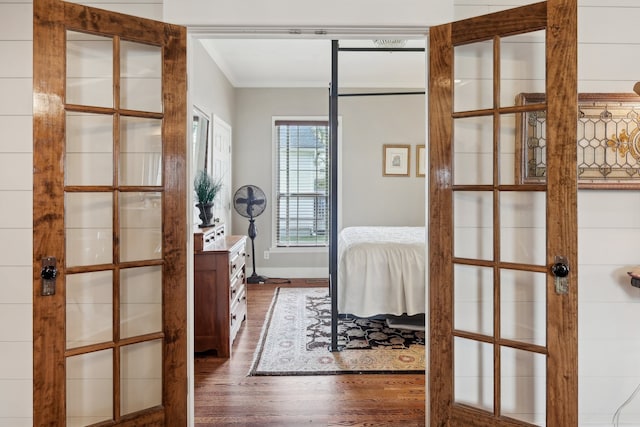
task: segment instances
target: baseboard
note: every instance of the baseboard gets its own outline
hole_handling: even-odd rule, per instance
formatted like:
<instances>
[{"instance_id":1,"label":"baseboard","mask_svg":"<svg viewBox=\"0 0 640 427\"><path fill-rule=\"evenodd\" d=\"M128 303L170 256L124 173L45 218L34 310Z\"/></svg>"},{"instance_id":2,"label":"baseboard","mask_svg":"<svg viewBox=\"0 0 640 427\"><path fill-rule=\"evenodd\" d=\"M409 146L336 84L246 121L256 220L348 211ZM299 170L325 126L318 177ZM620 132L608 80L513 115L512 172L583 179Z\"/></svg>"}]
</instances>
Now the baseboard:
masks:
<instances>
[{"instance_id":1,"label":"baseboard","mask_svg":"<svg viewBox=\"0 0 640 427\"><path fill-rule=\"evenodd\" d=\"M263 268L257 269L256 274L270 278L328 278L329 273L327 268L297 268ZM247 276L252 275L251 267L247 265Z\"/></svg>"}]
</instances>

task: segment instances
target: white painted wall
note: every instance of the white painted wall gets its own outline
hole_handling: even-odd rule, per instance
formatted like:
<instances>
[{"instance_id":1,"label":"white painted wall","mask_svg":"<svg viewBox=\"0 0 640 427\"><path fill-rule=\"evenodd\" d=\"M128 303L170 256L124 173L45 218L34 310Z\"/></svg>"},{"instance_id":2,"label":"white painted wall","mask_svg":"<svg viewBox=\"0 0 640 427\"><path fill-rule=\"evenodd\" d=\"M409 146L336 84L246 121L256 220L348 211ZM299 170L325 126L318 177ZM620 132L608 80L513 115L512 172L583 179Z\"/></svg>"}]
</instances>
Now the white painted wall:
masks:
<instances>
[{"instance_id":1,"label":"white painted wall","mask_svg":"<svg viewBox=\"0 0 640 427\"><path fill-rule=\"evenodd\" d=\"M343 167L341 174L342 190L339 205L342 215L342 226L365 225L395 225L424 226L424 178L416 178L415 147L425 142L425 101L422 95L410 96L344 97L339 100L339 113L341 120L341 159ZM273 200L273 160L272 117L277 116L328 116L328 89L295 89L237 89L236 109L236 128L234 132L234 187L255 183L264 190L269 200ZM297 250L288 248L273 248L272 229L272 212L270 206L256 221L259 235L256 239L256 271L268 277L328 277L328 258L326 249ZM383 144L411 144L410 177L382 177ZM234 234L247 234L247 220L234 213ZM270 251L269 261L264 259L264 251ZM344 93L357 92L344 87ZM382 93L386 89L376 89Z\"/></svg>"},{"instance_id":2,"label":"white painted wall","mask_svg":"<svg viewBox=\"0 0 640 427\"><path fill-rule=\"evenodd\" d=\"M630 286L626 271L640 264L640 225L638 221L640 198L637 191L585 191L578 194L579 252L579 401L581 426L609 426L614 411L629 397L640 382L640 293L640 289ZM616 0L606 3L593 0L582 0L579 11L578 92L631 92L635 82L640 80L638 53L640 44L633 29L640 20L640 3L627 0ZM619 425L640 426L640 396L636 396L622 411Z\"/></svg>"},{"instance_id":3,"label":"white painted wall","mask_svg":"<svg viewBox=\"0 0 640 427\"><path fill-rule=\"evenodd\" d=\"M313 29L342 26L354 27L359 26L374 27L407 26L425 27L446 22L452 17L452 0L430 0L426 1L404 0L389 1L385 0L351 0L347 2L339 0L327 0L314 2L285 0L244 0L240 2L233 0L165 0L165 19L170 22L196 26L203 25L246 26L285 26L295 28L311 27Z\"/></svg>"},{"instance_id":4,"label":"white painted wall","mask_svg":"<svg viewBox=\"0 0 640 427\"><path fill-rule=\"evenodd\" d=\"M0 127L3 133L0 144L0 198L3 206L0 223L0 272L6 277L0 297L0 351L10 359L0 369L0 414L15 420L15 425L28 425L31 405L31 340L31 255L31 199L32 177L29 171L32 165L31 154L31 79L31 50L32 28L18 23L30 21L31 8L29 4L0 5L2 20L0 35L3 56L10 55L17 61L3 61L0 67L0 93L4 94L0 103ZM20 206L16 209L7 209L8 206ZM24 49L28 54L20 54Z\"/></svg>"},{"instance_id":5,"label":"white painted wall","mask_svg":"<svg viewBox=\"0 0 640 427\"><path fill-rule=\"evenodd\" d=\"M30 3L2 3L0 7L0 56L13 59L0 62L0 156L0 258L0 273L2 280L0 296L0 351L3 361L0 367L0 426L31 426L32 368L32 311L31 298L32 208L32 131L31 123L32 31L31 19L32 8Z\"/></svg>"},{"instance_id":6,"label":"white painted wall","mask_svg":"<svg viewBox=\"0 0 640 427\"><path fill-rule=\"evenodd\" d=\"M328 91L324 89L236 89L236 127L234 133L233 156L235 160L233 171L234 188L249 184L257 185L265 192L268 201L273 200L272 183L273 154L272 149L272 116L328 116ZM317 250L273 253L268 261L263 258L264 251L270 250L272 229L271 225L272 215L271 207L269 204L263 214L256 218L257 238L255 239L256 273L269 277L328 277L328 256L326 250ZM247 234L248 220L234 212L233 227L234 234Z\"/></svg>"},{"instance_id":7,"label":"white painted wall","mask_svg":"<svg viewBox=\"0 0 640 427\"><path fill-rule=\"evenodd\" d=\"M191 37L189 41L188 54L190 62L188 66L189 70L190 87L197 88L190 92L190 103L208 116L210 121L209 130L209 140L213 146L212 131L214 124L214 115L231 127L232 131L235 126L235 90L216 64L207 53L197 38ZM220 194L217 198L214 208L214 217L222 218L223 223L228 214L227 207L223 206L224 194ZM194 208L194 224L202 223L198 217L198 210ZM236 187L232 185L231 190L225 188L222 192L232 191ZM226 221L228 233L232 232L229 228L230 221ZM209 165L209 170L214 170L215 165ZM211 156L211 147L208 155Z\"/></svg>"}]
</instances>

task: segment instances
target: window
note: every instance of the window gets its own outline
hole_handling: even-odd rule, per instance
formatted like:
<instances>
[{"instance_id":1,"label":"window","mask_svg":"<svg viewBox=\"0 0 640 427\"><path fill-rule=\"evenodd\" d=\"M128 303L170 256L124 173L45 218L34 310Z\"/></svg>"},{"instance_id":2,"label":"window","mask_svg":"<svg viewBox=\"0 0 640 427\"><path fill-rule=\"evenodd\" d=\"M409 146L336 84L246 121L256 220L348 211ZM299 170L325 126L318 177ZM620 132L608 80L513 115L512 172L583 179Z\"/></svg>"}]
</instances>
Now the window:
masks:
<instances>
[{"instance_id":1,"label":"window","mask_svg":"<svg viewBox=\"0 0 640 427\"><path fill-rule=\"evenodd\" d=\"M329 126L327 120L275 120L276 170L276 193L275 238L277 247L309 247L328 246L328 237L329 214L328 203L329 173Z\"/></svg>"}]
</instances>

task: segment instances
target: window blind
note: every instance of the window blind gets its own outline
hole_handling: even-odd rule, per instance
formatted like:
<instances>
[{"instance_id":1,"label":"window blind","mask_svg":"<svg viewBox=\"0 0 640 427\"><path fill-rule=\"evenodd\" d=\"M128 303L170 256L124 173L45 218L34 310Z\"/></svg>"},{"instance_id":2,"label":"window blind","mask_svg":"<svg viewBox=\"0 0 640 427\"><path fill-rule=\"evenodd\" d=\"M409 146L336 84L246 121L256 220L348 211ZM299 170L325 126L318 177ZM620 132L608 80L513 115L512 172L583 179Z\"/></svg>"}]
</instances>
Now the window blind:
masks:
<instances>
[{"instance_id":1,"label":"window blind","mask_svg":"<svg viewBox=\"0 0 640 427\"><path fill-rule=\"evenodd\" d=\"M328 204L329 172L329 121L291 120L276 120L275 129L277 151L276 202L276 247L328 246L329 211Z\"/></svg>"}]
</instances>

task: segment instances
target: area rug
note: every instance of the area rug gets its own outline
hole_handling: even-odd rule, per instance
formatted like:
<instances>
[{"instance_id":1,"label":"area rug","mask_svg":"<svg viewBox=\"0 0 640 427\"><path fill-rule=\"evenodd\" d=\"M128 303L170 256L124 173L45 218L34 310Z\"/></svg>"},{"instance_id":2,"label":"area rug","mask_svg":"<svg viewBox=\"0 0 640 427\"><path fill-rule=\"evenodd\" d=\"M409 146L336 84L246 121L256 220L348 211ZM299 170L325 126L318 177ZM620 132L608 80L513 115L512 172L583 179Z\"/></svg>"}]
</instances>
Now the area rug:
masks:
<instances>
[{"instance_id":1,"label":"area rug","mask_svg":"<svg viewBox=\"0 0 640 427\"><path fill-rule=\"evenodd\" d=\"M249 375L321 375L325 374L404 373L424 374L425 360L424 331L407 330L388 327L384 319L364 319L348 316L339 320L338 329L338 344L343 350L335 352L329 351L331 320L328 288L284 288L277 288L258 343Z\"/></svg>"}]
</instances>

